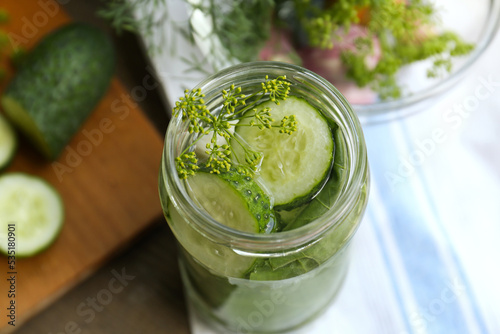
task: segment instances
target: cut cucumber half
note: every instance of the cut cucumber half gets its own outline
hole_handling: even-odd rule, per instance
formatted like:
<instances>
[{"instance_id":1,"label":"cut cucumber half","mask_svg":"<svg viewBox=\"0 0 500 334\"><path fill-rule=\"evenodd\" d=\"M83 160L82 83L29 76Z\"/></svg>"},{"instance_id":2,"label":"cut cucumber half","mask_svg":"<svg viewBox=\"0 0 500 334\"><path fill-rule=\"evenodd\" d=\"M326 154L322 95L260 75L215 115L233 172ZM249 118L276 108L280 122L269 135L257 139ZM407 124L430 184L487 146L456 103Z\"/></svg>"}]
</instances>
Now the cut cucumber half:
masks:
<instances>
[{"instance_id":1,"label":"cut cucumber half","mask_svg":"<svg viewBox=\"0 0 500 334\"><path fill-rule=\"evenodd\" d=\"M211 216L219 222L231 228L245 232L256 233L271 233L276 227L274 214L269 196L265 193L253 179L234 170L229 171L231 172L216 174L202 171L188 178L187 183L191 198Z\"/></svg>"},{"instance_id":2,"label":"cut cucumber half","mask_svg":"<svg viewBox=\"0 0 500 334\"><path fill-rule=\"evenodd\" d=\"M263 153L264 157L261 166L260 175L265 185L274 199L274 205L276 209L291 209L307 202L319 192L327 180L332 167L334 147L333 137L327 121L314 107L304 100L294 97L289 97L278 105L271 101L258 105L257 110L270 107L272 117L278 126L284 116L295 115L298 125L296 131L290 135L280 133L278 128L260 130L257 126L248 126L253 117L243 118L236 128L236 134L241 138L254 150ZM244 151L234 138L232 142L236 161L244 161Z\"/></svg>"},{"instance_id":3,"label":"cut cucumber half","mask_svg":"<svg viewBox=\"0 0 500 334\"><path fill-rule=\"evenodd\" d=\"M17 145L17 137L15 132L13 128L7 120L0 114L0 170L6 167L11 162L16 151Z\"/></svg>"},{"instance_id":4,"label":"cut cucumber half","mask_svg":"<svg viewBox=\"0 0 500 334\"><path fill-rule=\"evenodd\" d=\"M13 226L15 230L15 254L19 257L28 257L39 253L44 250L55 241L63 225L64 217L64 208L62 200L58 192L44 180L40 178L21 173L8 173L0 177L0 212L1 218L0 223L2 235L6 236ZM0 251L6 254L9 252L9 238L0 238Z\"/></svg>"}]
</instances>

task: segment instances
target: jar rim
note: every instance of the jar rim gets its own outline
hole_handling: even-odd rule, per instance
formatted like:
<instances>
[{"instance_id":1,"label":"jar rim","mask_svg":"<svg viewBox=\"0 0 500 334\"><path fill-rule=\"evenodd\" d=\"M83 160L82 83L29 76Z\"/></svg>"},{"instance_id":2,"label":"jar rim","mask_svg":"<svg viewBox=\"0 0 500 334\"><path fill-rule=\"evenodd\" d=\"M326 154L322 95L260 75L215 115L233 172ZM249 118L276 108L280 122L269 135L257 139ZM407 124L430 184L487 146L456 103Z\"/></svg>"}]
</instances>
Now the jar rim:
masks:
<instances>
[{"instance_id":1,"label":"jar rim","mask_svg":"<svg viewBox=\"0 0 500 334\"><path fill-rule=\"evenodd\" d=\"M227 68L203 80L192 89L201 89L203 93L210 87L215 87L220 91L233 83L238 87L239 80L250 74L263 73L263 79L266 74L277 73L276 76L285 74L290 79L313 84L315 89L325 98L329 98L341 112L327 116L334 116L337 123L346 139L348 170L347 180L339 197L333 206L323 215L311 222L299 228L288 231L267 234L249 233L233 229L218 222L202 209L198 207L190 197L177 174L175 162L175 151L177 146L181 144L178 139L179 135L186 126L180 115L172 117L165 136L165 142L161 167L163 178L159 182L164 182L169 199L177 209L195 229L206 237L219 244L227 244L238 253L273 252L281 252L285 250L302 248L319 240L323 234L338 225L350 212L355 205L362 187L369 177L367 156L364 138L360 123L351 106L340 92L329 82L318 75L302 67L286 63L271 61L258 61L235 65Z\"/></svg>"}]
</instances>

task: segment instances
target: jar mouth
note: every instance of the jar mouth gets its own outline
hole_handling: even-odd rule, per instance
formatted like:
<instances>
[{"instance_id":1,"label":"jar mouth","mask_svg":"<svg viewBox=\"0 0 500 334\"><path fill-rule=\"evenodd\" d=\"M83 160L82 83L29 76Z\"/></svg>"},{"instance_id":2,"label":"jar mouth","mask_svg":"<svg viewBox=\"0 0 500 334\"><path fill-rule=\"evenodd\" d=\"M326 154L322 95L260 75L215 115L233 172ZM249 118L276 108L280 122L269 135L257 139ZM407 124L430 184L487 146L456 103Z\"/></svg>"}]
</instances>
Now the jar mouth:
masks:
<instances>
[{"instance_id":1,"label":"jar mouth","mask_svg":"<svg viewBox=\"0 0 500 334\"><path fill-rule=\"evenodd\" d=\"M320 239L323 234L338 225L350 212L355 205L362 187L368 177L368 164L364 138L359 121L350 105L341 93L330 83L318 75L302 67L285 63L269 61L260 61L235 65L211 76L198 84L194 89L200 88L208 97L212 91L219 92L233 83L237 86L249 78L256 77L263 79L266 75L273 76L285 75L292 85L303 85L314 92L315 96L323 103L327 103L326 111L341 129L346 141L347 179L339 197L332 207L322 216L308 224L296 229L268 234L249 233L230 228L218 222L195 204L188 194L183 182L178 176L176 169L175 158L182 150L187 140L187 124L183 122L180 115L171 119L166 134L161 168L163 177L159 182L164 182L170 200L176 208L196 230L216 243L228 245L238 253L277 253L284 250L299 249Z\"/></svg>"}]
</instances>

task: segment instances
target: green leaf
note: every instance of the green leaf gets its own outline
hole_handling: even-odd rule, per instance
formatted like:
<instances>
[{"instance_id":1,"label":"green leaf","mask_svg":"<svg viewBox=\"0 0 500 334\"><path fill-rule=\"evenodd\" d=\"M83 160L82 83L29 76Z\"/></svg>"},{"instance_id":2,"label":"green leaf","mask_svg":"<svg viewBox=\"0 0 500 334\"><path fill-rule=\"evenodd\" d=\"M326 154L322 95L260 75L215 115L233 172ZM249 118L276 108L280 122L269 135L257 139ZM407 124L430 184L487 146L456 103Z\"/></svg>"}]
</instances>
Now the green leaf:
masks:
<instances>
[{"instance_id":1,"label":"green leaf","mask_svg":"<svg viewBox=\"0 0 500 334\"><path fill-rule=\"evenodd\" d=\"M214 26L214 32L219 38L221 42L230 55L243 62L248 61L256 60L258 53L270 36L271 26L273 10L275 7L273 0L231 0L229 4L232 10L228 13L223 13L220 9L216 10L216 8L223 8L224 0L222 4L214 5L214 20L216 23Z\"/></svg>"},{"instance_id":2,"label":"green leaf","mask_svg":"<svg viewBox=\"0 0 500 334\"><path fill-rule=\"evenodd\" d=\"M346 176L346 169L347 169L345 157L345 142L341 130L336 124L333 132L335 147L334 165L331 172L330 177L322 190L298 216L294 221L284 228L285 231L295 229L305 225L317 219L327 212L335 203L340 195Z\"/></svg>"},{"instance_id":3,"label":"green leaf","mask_svg":"<svg viewBox=\"0 0 500 334\"><path fill-rule=\"evenodd\" d=\"M293 260L286 265L279 267L273 267L273 260L287 259L288 257L282 258L273 258L257 261L256 264L248 274L249 279L254 280L281 280L301 275L315 268L319 265L314 259L304 257Z\"/></svg>"}]
</instances>

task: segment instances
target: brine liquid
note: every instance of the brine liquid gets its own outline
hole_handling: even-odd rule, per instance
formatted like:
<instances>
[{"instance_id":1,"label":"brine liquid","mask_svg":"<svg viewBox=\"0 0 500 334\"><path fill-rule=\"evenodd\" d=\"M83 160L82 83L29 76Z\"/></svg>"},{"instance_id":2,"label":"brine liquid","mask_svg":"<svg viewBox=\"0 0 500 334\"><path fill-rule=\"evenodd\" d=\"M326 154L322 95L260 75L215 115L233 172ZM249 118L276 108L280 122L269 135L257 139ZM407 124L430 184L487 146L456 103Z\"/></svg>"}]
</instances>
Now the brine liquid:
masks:
<instances>
[{"instance_id":1,"label":"brine liquid","mask_svg":"<svg viewBox=\"0 0 500 334\"><path fill-rule=\"evenodd\" d=\"M331 258L313 270L299 276L283 280L269 281L261 281L238 278L221 277L211 272L196 261L185 251L181 249L180 266L184 285L190 307L196 311L201 318L219 333L282 333L305 324L323 312L336 296L346 275L348 263L348 248L346 247Z\"/></svg>"}]
</instances>

